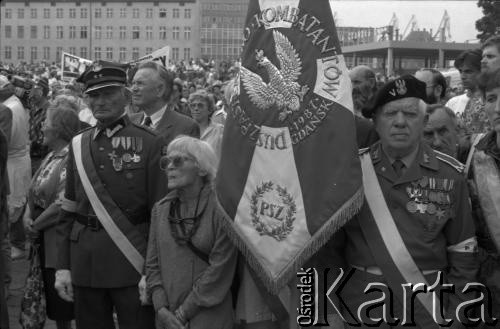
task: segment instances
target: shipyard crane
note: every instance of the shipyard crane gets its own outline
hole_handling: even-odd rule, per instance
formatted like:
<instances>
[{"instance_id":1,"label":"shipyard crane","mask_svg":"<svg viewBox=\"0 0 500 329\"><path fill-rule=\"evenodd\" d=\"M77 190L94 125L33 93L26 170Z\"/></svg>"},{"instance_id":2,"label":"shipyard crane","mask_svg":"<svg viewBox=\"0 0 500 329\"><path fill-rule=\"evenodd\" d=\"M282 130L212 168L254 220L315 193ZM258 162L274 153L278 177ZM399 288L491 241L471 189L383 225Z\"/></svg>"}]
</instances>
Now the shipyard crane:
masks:
<instances>
[{"instance_id":1,"label":"shipyard crane","mask_svg":"<svg viewBox=\"0 0 500 329\"><path fill-rule=\"evenodd\" d=\"M399 21L395 13L393 13L392 17L389 23L388 24L389 26L393 26L394 30L399 29Z\"/></svg>"},{"instance_id":2,"label":"shipyard crane","mask_svg":"<svg viewBox=\"0 0 500 329\"><path fill-rule=\"evenodd\" d=\"M404 30L403 35L402 33L402 38L404 38L408 36L407 32L410 33L413 31L418 30L418 23L415 15L412 15L409 22L408 23Z\"/></svg>"},{"instance_id":3,"label":"shipyard crane","mask_svg":"<svg viewBox=\"0 0 500 329\"><path fill-rule=\"evenodd\" d=\"M388 24L388 26L392 26L393 35L395 40L398 40L399 28L399 21L395 13L393 12L392 18Z\"/></svg>"},{"instance_id":4,"label":"shipyard crane","mask_svg":"<svg viewBox=\"0 0 500 329\"><path fill-rule=\"evenodd\" d=\"M445 9L442 19L438 28L436 32L433 36L433 40L438 41L444 42L449 41L451 40L450 23L450 17Z\"/></svg>"}]
</instances>

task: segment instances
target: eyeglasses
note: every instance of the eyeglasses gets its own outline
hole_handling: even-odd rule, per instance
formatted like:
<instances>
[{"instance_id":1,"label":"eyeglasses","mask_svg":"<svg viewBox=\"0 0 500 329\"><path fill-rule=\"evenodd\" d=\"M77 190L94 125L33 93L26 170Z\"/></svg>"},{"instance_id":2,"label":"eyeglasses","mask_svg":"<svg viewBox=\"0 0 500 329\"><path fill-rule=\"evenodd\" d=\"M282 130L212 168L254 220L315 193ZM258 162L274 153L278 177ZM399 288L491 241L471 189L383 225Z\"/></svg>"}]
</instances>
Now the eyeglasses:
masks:
<instances>
[{"instance_id":1,"label":"eyeglasses","mask_svg":"<svg viewBox=\"0 0 500 329\"><path fill-rule=\"evenodd\" d=\"M168 166L171 164L176 168L182 167L186 161L190 161L188 160L194 161L194 159L188 156L176 155L178 156L165 156L160 159L160 168L163 170L167 170Z\"/></svg>"},{"instance_id":2,"label":"eyeglasses","mask_svg":"<svg viewBox=\"0 0 500 329\"><path fill-rule=\"evenodd\" d=\"M202 108L206 107L206 104L201 102L200 103L196 103L193 102L189 103L189 106L192 108Z\"/></svg>"}]
</instances>

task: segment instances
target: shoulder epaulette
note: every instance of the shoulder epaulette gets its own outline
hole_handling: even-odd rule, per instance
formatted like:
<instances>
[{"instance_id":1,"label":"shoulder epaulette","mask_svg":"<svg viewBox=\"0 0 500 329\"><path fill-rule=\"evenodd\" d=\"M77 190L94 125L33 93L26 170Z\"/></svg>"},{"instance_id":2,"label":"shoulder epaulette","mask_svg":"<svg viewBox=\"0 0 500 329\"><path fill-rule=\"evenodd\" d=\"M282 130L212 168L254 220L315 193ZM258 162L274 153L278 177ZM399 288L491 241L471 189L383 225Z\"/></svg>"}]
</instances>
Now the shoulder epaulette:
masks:
<instances>
[{"instance_id":1,"label":"shoulder epaulette","mask_svg":"<svg viewBox=\"0 0 500 329\"><path fill-rule=\"evenodd\" d=\"M362 148L358 150L358 155L362 155L369 152L370 150L370 148L368 147L364 148Z\"/></svg>"},{"instance_id":2,"label":"shoulder epaulette","mask_svg":"<svg viewBox=\"0 0 500 329\"><path fill-rule=\"evenodd\" d=\"M460 173L464 173L465 165L456 159L446 154L439 151L434 150L435 155L437 159L448 164Z\"/></svg>"},{"instance_id":3,"label":"shoulder epaulette","mask_svg":"<svg viewBox=\"0 0 500 329\"><path fill-rule=\"evenodd\" d=\"M152 128L139 124L132 122L131 122L133 126L137 127L154 135L155 136L159 135L157 134L159 133L155 132Z\"/></svg>"},{"instance_id":4,"label":"shoulder epaulette","mask_svg":"<svg viewBox=\"0 0 500 329\"><path fill-rule=\"evenodd\" d=\"M75 137L84 133L96 127L94 126L89 126L91 127L87 127L79 131L74 137Z\"/></svg>"}]
</instances>

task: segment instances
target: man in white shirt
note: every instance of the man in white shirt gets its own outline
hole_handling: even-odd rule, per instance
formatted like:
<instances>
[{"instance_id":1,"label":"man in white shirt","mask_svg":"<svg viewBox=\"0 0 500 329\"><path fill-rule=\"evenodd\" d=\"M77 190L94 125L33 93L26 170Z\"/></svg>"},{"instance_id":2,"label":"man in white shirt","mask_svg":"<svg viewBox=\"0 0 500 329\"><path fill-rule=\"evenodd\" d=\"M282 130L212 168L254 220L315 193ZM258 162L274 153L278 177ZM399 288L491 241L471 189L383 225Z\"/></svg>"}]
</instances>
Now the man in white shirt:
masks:
<instances>
[{"instance_id":1,"label":"man in white shirt","mask_svg":"<svg viewBox=\"0 0 500 329\"><path fill-rule=\"evenodd\" d=\"M459 116L465 109L469 103L471 96L476 93L477 85L476 79L481 71L481 58L482 52L478 49L473 50L468 50L463 52L455 59L454 66L459 70L464 89L468 91L462 95L456 96L450 99L445 105L450 108Z\"/></svg>"},{"instance_id":2,"label":"man in white shirt","mask_svg":"<svg viewBox=\"0 0 500 329\"><path fill-rule=\"evenodd\" d=\"M27 193L30 185L31 179L30 139L29 138L29 114L22 104L18 97L15 96L13 87L5 76L0 76L0 103L5 106L3 111L11 111L6 113L10 119L4 130L11 135L7 136L8 144L7 173L10 186L10 192L7 196L7 200L9 221L9 236L0 237L2 240L2 251L4 252L6 272L6 286L8 286L11 280L10 271L10 263L11 259L16 259L23 258L25 254L25 238L23 224L21 219L27 198ZM2 121L2 126L6 123Z\"/></svg>"}]
</instances>

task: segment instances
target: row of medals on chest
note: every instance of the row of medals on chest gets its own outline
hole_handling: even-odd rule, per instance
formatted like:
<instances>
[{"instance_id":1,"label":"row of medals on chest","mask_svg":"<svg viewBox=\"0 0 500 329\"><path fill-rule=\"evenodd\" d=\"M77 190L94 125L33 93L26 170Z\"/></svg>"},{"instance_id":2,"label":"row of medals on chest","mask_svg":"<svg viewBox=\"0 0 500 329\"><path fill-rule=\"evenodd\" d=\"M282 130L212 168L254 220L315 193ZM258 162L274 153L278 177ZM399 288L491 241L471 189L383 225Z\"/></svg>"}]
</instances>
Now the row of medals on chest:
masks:
<instances>
[{"instance_id":1,"label":"row of medals on chest","mask_svg":"<svg viewBox=\"0 0 500 329\"><path fill-rule=\"evenodd\" d=\"M118 172L123 170L124 164L132 163L139 163L141 160L141 156L138 154L142 152L143 146L143 141L142 137L134 137L121 136L117 137L112 137L111 143L113 148L112 152L108 153L108 156L112 162L114 170ZM120 147L125 151L121 155L116 153Z\"/></svg>"},{"instance_id":2,"label":"row of medals on chest","mask_svg":"<svg viewBox=\"0 0 500 329\"><path fill-rule=\"evenodd\" d=\"M410 213L420 212L419 213L424 214L435 215L439 219L443 218L445 215L452 202L451 197L449 192L454 188L454 180L452 179L429 177L425 176L420 179L412 182L405 188L410 199L405 206Z\"/></svg>"}]
</instances>

